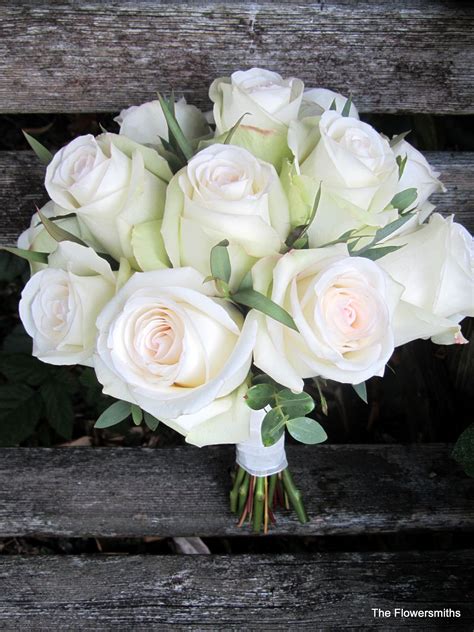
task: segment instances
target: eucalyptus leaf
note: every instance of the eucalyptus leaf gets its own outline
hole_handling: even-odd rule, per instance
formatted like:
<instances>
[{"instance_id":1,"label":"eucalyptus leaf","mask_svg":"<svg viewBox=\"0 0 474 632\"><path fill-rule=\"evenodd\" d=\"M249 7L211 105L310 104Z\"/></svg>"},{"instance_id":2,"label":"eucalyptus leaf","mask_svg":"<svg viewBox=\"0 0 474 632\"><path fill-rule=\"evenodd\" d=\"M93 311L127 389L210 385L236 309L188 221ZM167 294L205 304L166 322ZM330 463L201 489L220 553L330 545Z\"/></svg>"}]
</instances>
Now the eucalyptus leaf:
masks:
<instances>
[{"instance_id":1,"label":"eucalyptus leaf","mask_svg":"<svg viewBox=\"0 0 474 632\"><path fill-rule=\"evenodd\" d=\"M150 430L155 431L157 428L160 422L159 420L149 413L145 411L143 411L143 415L145 423Z\"/></svg>"},{"instance_id":2,"label":"eucalyptus leaf","mask_svg":"<svg viewBox=\"0 0 474 632\"><path fill-rule=\"evenodd\" d=\"M163 98L159 93L158 98L169 129L170 137L173 136L187 161L191 159L194 153L191 145L182 131L180 126L173 113L173 108Z\"/></svg>"},{"instance_id":3,"label":"eucalyptus leaf","mask_svg":"<svg viewBox=\"0 0 474 632\"><path fill-rule=\"evenodd\" d=\"M263 420L261 428L261 437L264 446L268 447L276 443L280 439L284 432L285 426L288 418L277 408L274 408L268 412Z\"/></svg>"},{"instance_id":4,"label":"eucalyptus leaf","mask_svg":"<svg viewBox=\"0 0 474 632\"><path fill-rule=\"evenodd\" d=\"M143 418L143 414L141 409L138 405L134 404L131 404L131 411L132 419L133 423L137 426L141 424Z\"/></svg>"},{"instance_id":5,"label":"eucalyptus leaf","mask_svg":"<svg viewBox=\"0 0 474 632\"><path fill-rule=\"evenodd\" d=\"M398 218L392 222L381 228L376 231L372 244L373 243L381 242L403 226L406 222L410 220L414 215L410 213Z\"/></svg>"},{"instance_id":6,"label":"eucalyptus leaf","mask_svg":"<svg viewBox=\"0 0 474 632\"><path fill-rule=\"evenodd\" d=\"M288 431L293 438L302 443L309 444L315 444L324 442L327 438L327 434L321 425L316 421L307 417L297 417L288 421L286 425Z\"/></svg>"},{"instance_id":7,"label":"eucalyptus leaf","mask_svg":"<svg viewBox=\"0 0 474 632\"><path fill-rule=\"evenodd\" d=\"M401 179L405 169L407 163L408 157L406 153L403 159L400 155L395 158L399 168L399 180Z\"/></svg>"},{"instance_id":8,"label":"eucalyptus leaf","mask_svg":"<svg viewBox=\"0 0 474 632\"><path fill-rule=\"evenodd\" d=\"M272 384L257 384L253 386L247 391L246 402L249 407L254 410L259 410L264 408L272 402L274 396L275 390Z\"/></svg>"},{"instance_id":9,"label":"eucalyptus leaf","mask_svg":"<svg viewBox=\"0 0 474 632\"><path fill-rule=\"evenodd\" d=\"M240 125L244 117L251 114L247 112L243 114L227 133L227 134L223 142L223 144L230 144L232 138L234 134Z\"/></svg>"},{"instance_id":10,"label":"eucalyptus leaf","mask_svg":"<svg viewBox=\"0 0 474 632\"><path fill-rule=\"evenodd\" d=\"M330 111L336 111L337 109L336 99L334 98L329 108Z\"/></svg>"},{"instance_id":11,"label":"eucalyptus leaf","mask_svg":"<svg viewBox=\"0 0 474 632\"><path fill-rule=\"evenodd\" d=\"M119 423L131 415L131 403L119 400L115 402L104 411L99 417L94 425L95 428L107 428Z\"/></svg>"},{"instance_id":12,"label":"eucalyptus leaf","mask_svg":"<svg viewBox=\"0 0 474 632\"><path fill-rule=\"evenodd\" d=\"M402 248L405 244L395 246L382 246L362 251L361 253L355 253L356 256L360 256L369 259L373 261L377 260L385 256Z\"/></svg>"},{"instance_id":13,"label":"eucalyptus leaf","mask_svg":"<svg viewBox=\"0 0 474 632\"><path fill-rule=\"evenodd\" d=\"M31 262L47 264L48 260L48 253L40 252L13 247L7 246L1 246L0 250L4 250L10 253L27 260Z\"/></svg>"},{"instance_id":14,"label":"eucalyptus leaf","mask_svg":"<svg viewBox=\"0 0 474 632\"><path fill-rule=\"evenodd\" d=\"M39 159L43 164L48 165L51 161L53 157L53 154L37 140L22 129L23 134L25 137L28 143Z\"/></svg>"},{"instance_id":15,"label":"eucalyptus leaf","mask_svg":"<svg viewBox=\"0 0 474 632\"><path fill-rule=\"evenodd\" d=\"M210 262L211 273L214 279L218 279L227 283L229 282L231 275L231 267L230 260L227 248L229 244L229 240L223 240L216 245L211 249Z\"/></svg>"},{"instance_id":16,"label":"eucalyptus leaf","mask_svg":"<svg viewBox=\"0 0 474 632\"><path fill-rule=\"evenodd\" d=\"M393 137L390 141L390 147L394 147L395 146L400 142L405 139L406 136L411 133L411 129Z\"/></svg>"},{"instance_id":17,"label":"eucalyptus leaf","mask_svg":"<svg viewBox=\"0 0 474 632\"><path fill-rule=\"evenodd\" d=\"M345 104L342 110L341 115L344 117L349 117L352 104L352 95L350 95Z\"/></svg>"},{"instance_id":18,"label":"eucalyptus leaf","mask_svg":"<svg viewBox=\"0 0 474 632\"><path fill-rule=\"evenodd\" d=\"M276 403L289 418L301 417L312 411L315 407L315 403L312 397L307 392L294 393L289 389L286 388L279 391L276 396Z\"/></svg>"},{"instance_id":19,"label":"eucalyptus leaf","mask_svg":"<svg viewBox=\"0 0 474 632\"><path fill-rule=\"evenodd\" d=\"M253 280L251 270L249 270L245 275L240 283L239 287L239 291L243 290L252 289L253 287Z\"/></svg>"},{"instance_id":20,"label":"eucalyptus leaf","mask_svg":"<svg viewBox=\"0 0 474 632\"><path fill-rule=\"evenodd\" d=\"M354 390L362 401L367 404L368 402L367 390L365 382L360 383L352 385Z\"/></svg>"},{"instance_id":21,"label":"eucalyptus leaf","mask_svg":"<svg viewBox=\"0 0 474 632\"><path fill-rule=\"evenodd\" d=\"M416 201L417 195L417 188L408 188L396 194L392 199L390 203L395 208L401 213Z\"/></svg>"},{"instance_id":22,"label":"eucalyptus leaf","mask_svg":"<svg viewBox=\"0 0 474 632\"><path fill-rule=\"evenodd\" d=\"M300 249L306 246L305 241L307 243L306 234L315 217L321 196L321 184L320 184L314 200L312 210L307 222L307 223L298 226L291 231L284 244L289 248L295 248Z\"/></svg>"},{"instance_id":23,"label":"eucalyptus leaf","mask_svg":"<svg viewBox=\"0 0 474 632\"><path fill-rule=\"evenodd\" d=\"M78 237L69 232L50 220L42 213L40 209L37 209L38 215L46 230L50 235L54 239L58 242L65 241L70 241L78 244L87 247L87 244Z\"/></svg>"},{"instance_id":24,"label":"eucalyptus leaf","mask_svg":"<svg viewBox=\"0 0 474 632\"><path fill-rule=\"evenodd\" d=\"M252 289L247 289L245 290L240 290L236 293L232 295L232 300L247 307L255 309L271 317L292 329L298 331L296 324L290 314L280 306L264 295Z\"/></svg>"}]
</instances>

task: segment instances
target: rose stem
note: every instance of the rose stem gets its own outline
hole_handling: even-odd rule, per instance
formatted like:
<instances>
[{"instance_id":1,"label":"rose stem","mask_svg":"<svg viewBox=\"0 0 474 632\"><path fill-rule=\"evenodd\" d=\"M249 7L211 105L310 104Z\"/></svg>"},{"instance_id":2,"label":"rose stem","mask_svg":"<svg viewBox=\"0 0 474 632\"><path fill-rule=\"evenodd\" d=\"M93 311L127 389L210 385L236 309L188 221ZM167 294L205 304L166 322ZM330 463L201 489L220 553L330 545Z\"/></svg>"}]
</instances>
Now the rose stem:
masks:
<instances>
[{"instance_id":1,"label":"rose stem","mask_svg":"<svg viewBox=\"0 0 474 632\"><path fill-rule=\"evenodd\" d=\"M262 522L264 505L264 483L265 477L257 477L255 488L254 502L253 521L253 531L257 533L261 531Z\"/></svg>"},{"instance_id":2,"label":"rose stem","mask_svg":"<svg viewBox=\"0 0 474 632\"><path fill-rule=\"evenodd\" d=\"M274 516L273 512L269 506L268 510L270 521L274 524L276 524L276 520Z\"/></svg>"},{"instance_id":3,"label":"rose stem","mask_svg":"<svg viewBox=\"0 0 474 632\"><path fill-rule=\"evenodd\" d=\"M241 484L245 475L245 470L239 466L237 470L234 484L232 489L230 493L230 508L232 513L236 513L237 509L239 490Z\"/></svg>"},{"instance_id":4,"label":"rose stem","mask_svg":"<svg viewBox=\"0 0 474 632\"><path fill-rule=\"evenodd\" d=\"M268 477L264 477L264 504L265 502L264 511L264 534L266 535L268 532L269 507L268 484Z\"/></svg>"},{"instance_id":5,"label":"rose stem","mask_svg":"<svg viewBox=\"0 0 474 632\"><path fill-rule=\"evenodd\" d=\"M301 523L305 524L309 520L304 507L302 499L301 493L295 486L288 468L282 471L283 483L286 491L296 512Z\"/></svg>"},{"instance_id":6,"label":"rose stem","mask_svg":"<svg viewBox=\"0 0 474 632\"><path fill-rule=\"evenodd\" d=\"M269 497L269 507L272 509L275 503L275 493L277 478L277 476L278 475L274 474L270 476L268 499Z\"/></svg>"},{"instance_id":7,"label":"rose stem","mask_svg":"<svg viewBox=\"0 0 474 632\"><path fill-rule=\"evenodd\" d=\"M281 477L281 473L279 473L278 476L276 489L277 493L278 501L281 507L284 507L284 501L282 487Z\"/></svg>"},{"instance_id":8,"label":"rose stem","mask_svg":"<svg viewBox=\"0 0 474 632\"><path fill-rule=\"evenodd\" d=\"M247 472L245 472L243 481L239 489L238 510L239 516L244 508L246 504L248 492L249 488L250 476Z\"/></svg>"},{"instance_id":9,"label":"rose stem","mask_svg":"<svg viewBox=\"0 0 474 632\"><path fill-rule=\"evenodd\" d=\"M250 483L250 489L247 501L247 510L249 517L249 521L251 521L253 509L253 503L255 487L255 481L256 477L255 476L251 476Z\"/></svg>"}]
</instances>

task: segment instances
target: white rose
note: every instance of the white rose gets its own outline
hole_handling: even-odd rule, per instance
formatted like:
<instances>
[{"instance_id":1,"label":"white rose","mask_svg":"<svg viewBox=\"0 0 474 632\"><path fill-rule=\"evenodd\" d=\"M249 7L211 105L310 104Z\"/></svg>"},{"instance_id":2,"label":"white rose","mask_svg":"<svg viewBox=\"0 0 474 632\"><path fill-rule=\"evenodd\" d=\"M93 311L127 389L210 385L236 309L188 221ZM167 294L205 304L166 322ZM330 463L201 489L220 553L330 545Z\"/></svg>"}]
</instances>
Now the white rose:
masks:
<instances>
[{"instance_id":1,"label":"white rose","mask_svg":"<svg viewBox=\"0 0 474 632\"><path fill-rule=\"evenodd\" d=\"M339 93L323 88L304 89L299 115L300 119L307 117L318 116L322 115L324 111L329 110L335 101L336 111L341 112L346 104L347 98ZM358 119L359 117L358 111L355 105L351 102L349 116Z\"/></svg>"},{"instance_id":2,"label":"white rose","mask_svg":"<svg viewBox=\"0 0 474 632\"><path fill-rule=\"evenodd\" d=\"M234 72L230 77L218 78L211 85L209 95L214 104L214 117L218 135L232 128L243 114L248 113L243 124L263 129L276 129L288 126L291 120L297 118L304 86L302 81L294 78L284 79L277 73L258 68L253 68L249 70Z\"/></svg>"},{"instance_id":3,"label":"white rose","mask_svg":"<svg viewBox=\"0 0 474 632\"><path fill-rule=\"evenodd\" d=\"M58 244L57 249L49 257L49 267L38 272L32 276L23 290L19 306L20 317L27 332L33 339L33 355L47 363L59 365L82 364L93 366L91 361L95 346L96 332L95 321L102 308L115 293L116 282L115 276L106 260L100 257L91 249L72 242L65 241Z\"/></svg>"},{"instance_id":4,"label":"white rose","mask_svg":"<svg viewBox=\"0 0 474 632\"><path fill-rule=\"evenodd\" d=\"M405 287L394 319L395 340L397 346L418 338L431 338L439 344L461 343L466 342L460 331L459 322L466 316L474 316L474 258L473 239L463 226L454 222L452 217L446 219L435 213L428 223L411 232L386 241L383 246L402 246L398 250L379 259L378 263L392 278Z\"/></svg>"},{"instance_id":5,"label":"white rose","mask_svg":"<svg viewBox=\"0 0 474 632\"><path fill-rule=\"evenodd\" d=\"M387 140L369 125L351 117L344 117L336 111L327 111L322 114L316 127L310 128L302 122L296 121L290 126L289 143L294 153L297 176L294 185L302 189L313 190L312 201L320 184L321 196L316 216L309 229L308 234L310 246L315 247L331 242L347 231L367 226L380 227L397 218L398 212L390 208L386 210L398 189L398 166L393 152ZM308 217L311 204L306 203L306 210L292 209L294 224Z\"/></svg>"},{"instance_id":6,"label":"white rose","mask_svg":"<svg viewBox=\"0 0 474 632\"><path fill-rule=\"evenodd\" d=\"M400 192L409 188L417 188L417 197L409 208L421 207L425 204L430 196L436 192L442 192L446 190L438 178L440 174L434 171L422 154L410 144L403 139L393 147L394 154L402 159L407 158L405 166L401 177L398 183L397 192ZM424 213L419 219L420 223L427 217Z\"/></svg>"},{"instance_id":7,"label":"white rose","mask_svg":"<svg viewBox=\"0 0 474 632\"><path fill-rule=\"evenodd\" d=\"M78 137L55 154L47 168L45 186L52 200L69 211L76 213L79 223L87 228L104 250L118 260L122 257L127 258L134 266L138 267L133 246L134 228L146 222L154 222L155 233L159 234L167 184L171 176L167 163L156 151L138 144L126 137L107 133L95 138L91 135Z\"/></svg>"},{"instance_id":8,"label":"white rose","mask_svg":"<svg viewBox=\"0 0 474 632\"><path fill-rule=\"evenodd\" d=\"M120 134L124 135L140 144L157 146L161 144L160 137L168 141L168 127L159 101L155 100L138 106L132 106L121 111L118 117L114 119L120 126ZM210 130L203 113L193 105L187 104L184 97L175 103L175 114L177 121L186 137L192 140L208 135Z\"/></svg>"},{"instance_id":9,"label":"white rose","mask_svg":"<svg viewBox=\"0 0 474 632\"><path fill-rule=\"evenodd\" d=\"M286 309L295 321L298 332L259 312L252 311L247 318L258 321L258 332L254 355L255 364L279 383L295 391L303 391L303 379L318 376L344 383L360 383L375 375L383 375L385 365L394 350L394 338L391 325L392 316L402 289L371 260L348 256L347 247L343 244L322 249L306 250L293 250L279 258L269 257L257 263L252 271L255 289L268 294L272 300Z\"/></svg>"},{"instance_id":10,"label":"white rose","mask_svg":"<svg viewBox=\"0 0 474 632\"><path fill-rule=\"evenodd\" d=\"M289 230L289 216L288 203L275 170L271 165L261 162L242 147L214 144L195 155L186 166L173 177L168 189L162 229L163 240L169 257L174 267L191 266L206 275L210 275L210 252L212 247L224 239L228 239L230 243L229 250L233 275L230 283L235 287L258 258L279 252Z\"/></svg>"},{"instance_id":11,"label":"white rose","mask_svg":"<svg viewBox=\"0 0 474 632\"><path fill-rule=\"evenodd\" d=\"M188 433L185 421L169 422L183 415L193 415L220 398L225 398L245 382L250 366L255 337L255 325L246 323L238 310L226 302L208 295L208 284L203 284L203 276L189 267L141 273L135 273L103 310L97 321L99 332L96 355L94 360L97 377L103 385L105 394L138 404L146 411L183 432ZM243 434L248 431L247 421L243 418ZM197 430L192 441L199 441ZM240 424L237 418L233 423Z\"/></svg>"}]
</instances>

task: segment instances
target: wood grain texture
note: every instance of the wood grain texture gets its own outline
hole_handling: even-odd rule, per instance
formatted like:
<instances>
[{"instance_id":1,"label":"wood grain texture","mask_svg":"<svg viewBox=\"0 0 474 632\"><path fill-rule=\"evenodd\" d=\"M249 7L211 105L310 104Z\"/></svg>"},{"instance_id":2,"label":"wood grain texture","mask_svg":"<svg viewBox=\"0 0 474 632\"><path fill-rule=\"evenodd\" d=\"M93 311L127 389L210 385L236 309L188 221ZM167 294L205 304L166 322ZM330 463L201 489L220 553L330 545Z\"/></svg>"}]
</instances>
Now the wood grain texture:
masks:
<instances>
[{"instance_id":1,"label":"wood grain texture","mask_svg":"<svg viewBox=\"0 0 474 632\"><path fill-rule=\"evenodd\" d=\"M123 1L54 2L49 3L26 0L15 2L1 0L0 5L0 112L81 112L112 111L155 98L156 90L166 91L172 87L198 105L209 108L207 93L210 82L216 77L229 74L238 68L260 66L279 71L286 76L300 76L308 87L322 86L346 93L351 92L361 111L455 113L474 113L473 82L474 12L471 3L419 0L415 2L379 0L375 2L268 2L250 3Z\"/></svg>"},{"instance_id":2,"label":"wood grain texture","mask_svg":"<svg viewBox=\"0 0 474 632\"><path fill-rule=\"evenodd\" d=\"M47 196L43 183L45 169L32 152L0 152L0 245L13 245L21 231L28 227L36 204L40 206L47 201ZM440 212L455 213L457 221L463 223L470 231L474 233L474 153L466 152L424 152L427 158L434 168L441 172L441 178L448 189L446 193L433 195L431 199Z\"/></svg>"},{"instance_id":3,"label":"wood grain texture","mask_svg":"<svg viewBox=\"0 0 474 632\"><path fill-rule=\"evenodd\" d=\"M369 629L472 630L473 614L472 551L447 552L359 553L336 553L307 555L175 556L66 556L2 557L0 561L0 629L11 631L63 630L180 630L184 629L239 630L313 630ZM461 610L461 618L415 619L373 619L372 607L392 610L396 608L438 610L448 608Z\"/></svg>"},{"instance_id":4,"label":"wood grain texture","mask_svg":"<svg viewBox=\"0 0 474 632\"><path fill-rule=\"evenodd\" d=\"M225 447L200 449L183 447L157 450L120 448L68 448L60 449L8 448L0 450L0 537L33 535L110 537L249 535L251 530L237 528L235 517L228 511L229 473L235 461L234 449ZM311 522L301 526L293 514L279 512L274 534L303 535L347 534L420 530L464 530L474 528L474 484L449 457L450 447L438 445L410 446L288 446L287 454L294 478L303 494Z\"/></svg>"}]
</instances>

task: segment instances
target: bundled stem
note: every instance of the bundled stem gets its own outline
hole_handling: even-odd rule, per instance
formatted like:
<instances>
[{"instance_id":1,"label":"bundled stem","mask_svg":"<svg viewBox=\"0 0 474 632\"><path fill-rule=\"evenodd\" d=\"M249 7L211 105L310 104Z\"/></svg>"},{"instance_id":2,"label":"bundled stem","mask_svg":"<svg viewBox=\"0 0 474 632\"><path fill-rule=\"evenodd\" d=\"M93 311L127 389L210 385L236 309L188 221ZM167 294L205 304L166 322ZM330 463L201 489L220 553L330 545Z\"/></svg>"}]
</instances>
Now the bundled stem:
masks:
<instances>
[{"instance_id":1,"label":"bundled stem","mask_svg":"<svg viewBox=\"0 0 474 632\"><path fill-rule=\"evenodd\" d=\"M308 519L303 503L301 493L295 485L292 476L287 468L278 474L260 477L250 475L246 470L239 466L237 469L232 489L230 493L230 508L232 513L237 513L239 517L238 527L242 527L247 518L252 525L254 533L260 533L263 527L264 534L268 532L269 522L275 522L273 510L279 505L283 508L290 509L290 502L301 523L306 523Z\"/></svg>"}]
</instances>

